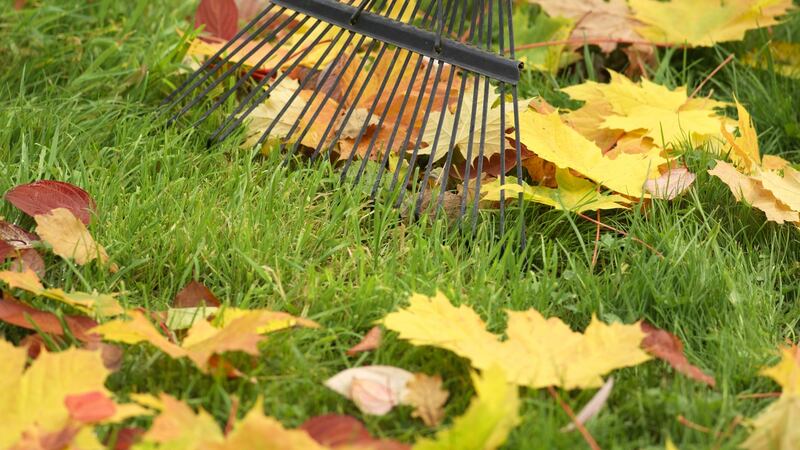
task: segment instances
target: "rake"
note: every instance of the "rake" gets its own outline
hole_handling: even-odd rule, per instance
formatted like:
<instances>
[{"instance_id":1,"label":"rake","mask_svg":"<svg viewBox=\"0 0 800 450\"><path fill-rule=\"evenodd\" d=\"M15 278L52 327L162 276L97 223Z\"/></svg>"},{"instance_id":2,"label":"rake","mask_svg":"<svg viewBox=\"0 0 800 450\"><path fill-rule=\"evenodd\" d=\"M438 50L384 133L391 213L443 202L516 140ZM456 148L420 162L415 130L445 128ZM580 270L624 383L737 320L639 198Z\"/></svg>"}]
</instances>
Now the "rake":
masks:
<instances>
[{"instance_id":1,"label":"rake","mask_svg":"<svg viewBox=\"0 0 800 450\"><path fill-rule=\"evenodd\" d=\"M363 180L368 160L379 162L369 197L374 200L382 184L397 194L393 204L399 208L416 180L421 187L413 204L414 218L435 203L434 216L439 211L451 185L451 174L460 178L454 186L461 191L457 213L460 224L467 215L469 192L474 193L470 212L473 232L476 224L479 199L486 162L494 158L495 174L504 185L507 174L516 168L516 179L522 181L522 150L519 137L518 83L522 64L515 60L512 0L383 0L271 0L263 10L207 60L165 99L164 105L174 112L168 123L174 122L199 105L209 106L193 124L198 125L232 99L238 103L209 137L209 146L224 140L236 132L268 102L270 111L261 136L251 138L255 146L272 145L283 151L286 164L300 151L314 160L325 153L340 152L342 183L354 172L353 183ZM499 205L501 236L505 227L505 204L502 192Z\"/></svg>"}]
</instances>

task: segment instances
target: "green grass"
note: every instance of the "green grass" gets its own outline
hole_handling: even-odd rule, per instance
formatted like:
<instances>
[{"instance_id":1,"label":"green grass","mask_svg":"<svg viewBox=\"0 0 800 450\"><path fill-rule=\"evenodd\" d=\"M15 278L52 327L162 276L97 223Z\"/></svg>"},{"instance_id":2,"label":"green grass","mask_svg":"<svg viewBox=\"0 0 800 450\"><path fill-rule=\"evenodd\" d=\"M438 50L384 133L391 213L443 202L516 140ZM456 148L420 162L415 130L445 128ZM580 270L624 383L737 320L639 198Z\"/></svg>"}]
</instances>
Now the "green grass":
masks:
<instances>
[{"instance_id":1,"label":"green grass","mask_svg":"<svg viewBox=\"0 0 800 450\"><path fill-rule=\"evenodd\" d=\"M228 415L232 395L242 399L244 412L261 396L266 413L293 427L312 416L330 412L349 413L365 421L373 433L406 441L431 433L403 407L380 419L361 415L351 403L324 387L322 381L344 368L368 364L387 364L443 376L453 396L446 410L451 419L464 411L472 393L466 362L444 351L410 346L389 333L380 350L351 359L344 352L379 319L402 304L410 292L443 290L455 301L473 306L495 331L504 329L505 309L536 308L582 330L595 312L602 320L647 320L680 336L690 360L718 378L716 390L689 380L657 361L616 372L617 383L606 409L587 427L604 449L662 448L668 436L682 449L710 449L736 416L753 417L769 400L736 399L738 394L776 391L776 385L757 374L760 367L776 360L776 348L787 339L797 342L800 316L800 233L793 227L766 223L762 213L734 201L729 189L705 173L713 158L699 151L686 151L686 160L699 177L694 188L679 200L602 216L604 221L657 248L663 258L631 239L603 230L597 265L591 266L596 226L572 215L533 205L526 209L527 247L516 252L517 234L497 236L494 212L484 212L474 240L448 229L445 224L407 225L387 205L367 206L368 188L337 185L338 175L328 164L283 169L276 157L260 158L238 148L235 139L208 150L205 145L206 129L167 128L154 112L159 102L181 78L178 29L186 29L194 5L188 1L61 0L16 12L5 7L0 14L0 191L41 178L69 181L88 190L97 202L98 217L90 229L120 267L118 274L48 258L47 284L55 287L125 292L124 304L162 310L189 279L200 279L229 304L244 307L267 307L307 316L323 324L322 330L298 330L271 337L255 367L245 369L258 383L204 376L186 361L175 361L145 347L129 348L122 369L111 377L110 386L115 392L167 392L211 412L222 423ZM800 83L732 63L708 84L718 98L731 99L735 95L751 110L762 138L762 151L800 161ZM545 391L522 390L522 424L514 430L505 448L584 448L581 436L557 431L569 418ZM670 85L696 85L733 49L761 47L768 36L753 32L746 43L704 50L664 52L654 79ZM527 77L522 91L564 101L556 88L578 78ZM7 219L29 227L33 222L5 203L0 212ZM562 392L573 409L580 408L594 392ZM718 448L733 449L747 434L740 426ZM800 21L775 29L777 37L798 37ZM695 431L677 422L678 414L713 430L712 434ZM20 330L1 327L9 340L22 337Z\"/></svg>"}]
</instances>

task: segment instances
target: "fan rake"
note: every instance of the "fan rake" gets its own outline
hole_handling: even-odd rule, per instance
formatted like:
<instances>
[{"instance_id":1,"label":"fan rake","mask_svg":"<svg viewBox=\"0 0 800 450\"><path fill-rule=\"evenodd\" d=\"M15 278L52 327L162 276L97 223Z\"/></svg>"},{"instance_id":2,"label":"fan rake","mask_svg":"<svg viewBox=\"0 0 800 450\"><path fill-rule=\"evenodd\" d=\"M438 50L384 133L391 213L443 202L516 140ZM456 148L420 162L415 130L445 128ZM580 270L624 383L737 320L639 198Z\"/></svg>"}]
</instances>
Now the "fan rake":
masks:
<instances>
[{"instance_id":1,"label":"fan rake","mask_svg":"<svg viewBox=\"0 0 800 450\"><path fill-rule=\"evenodd\" d=\"M519 136L518 83L522 64L515 60L512 0L273 0L166 98L164 105L173 112L171 124L197 106L210 104L194 125L201 123L232 98L239 102L209 137L209 146L224 140L237 131L266 102L273 101L264 130L249 140L256 146L279 146L287 163L301 150L313 160L324 154L340 153L342 183L351 175L355 184L363 180L368 160L379 162L370 195L373 201L381 187L389 183L389 191L399 193L392 201L399 208L408 192L414 192L412 178L421 186L411 207L415 218L435 203L434 216L440 210L448 189L461 190L457 214L461 224L467 215L469 203L471 227L475 229L482 181L487 163L494 156L494 173L503 185L515 167L516 180L522 180L522 152ZM502 190L500 200L500 233L505 229L505 204ZM451 184L453 172L460 180Z\"/></svg>"}]
</instances>

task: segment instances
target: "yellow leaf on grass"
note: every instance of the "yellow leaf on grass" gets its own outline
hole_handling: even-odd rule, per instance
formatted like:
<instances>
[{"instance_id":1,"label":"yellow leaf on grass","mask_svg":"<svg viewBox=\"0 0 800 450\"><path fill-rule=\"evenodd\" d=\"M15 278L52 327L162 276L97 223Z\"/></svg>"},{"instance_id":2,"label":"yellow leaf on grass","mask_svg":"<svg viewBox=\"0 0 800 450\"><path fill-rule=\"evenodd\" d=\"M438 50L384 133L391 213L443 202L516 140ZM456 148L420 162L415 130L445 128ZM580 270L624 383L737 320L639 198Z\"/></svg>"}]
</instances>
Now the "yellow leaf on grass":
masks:
<instances>
[{"instance_id":1,"label":"yellow leaf on grass","mask_svg":"<svg viewBox=\"0 0 800 450\"><path fill-rule=\"evenodd\" d=\"M590 179L619 193L633 197L641 197L643 193L643 185L648 178L659 176L658 166L666 162L657 152L645 154L619 154L614 159L604 156L598 146L564 123L558 113L544 115L529 109L520 114L520 140L528 149L535 149L536 154L543 159L551 162L561 169L573 169Z\"/></svg>"},{"instance_id":2,"label":"yellow leaf on grass","mask_svg":"<svg viewBox=\"0 0 800 450\"><path fill-rule=\"evenodd\" d=\"M740 136L735 137L723 126L721 131L726 140L731 147L730 157L736 166L746 173L752 173L756 166L761 166L761 159L757 134L750 116L748 112L737 100L736 104L738 115L738 128Z\"/></svg>"},{"instance_id":3,"label":"yellow leaf on grass","mask_svg":"<svg viewBox=\"0 0 800 450\"><path fill-rule=\"evenodd\" d=\"M58 353L50 353L44 349L26 370L27 348L15 347L4 340L0 340L0 388L0 448L9 448L22 439L22 434L27 431L41 433L59 431L70 425L82 428L84 424L71 417L65 400L69 396L97 393L110 397L110 392L103 386L109 371L103 363L100 352L71 348ZM81 430L75 440L78 448L103 448L97 441L89 427ZM113 415L101 420L105 422L116 419ZM114 409L125 409L123 405L114 405Z\"/></svg>"},{"instance_id":4,"label":"yellow leaf on grass","mask_svg":"<svg viewBox=\"0 0 800 450\"><path fill-rule=\"evenodd\" d=\"M648 25L638 30L645 38L655 43L686 44L693 46L712 46L718 42L742 40L747 30L770 26L779 22L778 17L786 13L792 6L792 0L673 0L666 2L651 0L628 0L634 13L632 17Z\"/></svg>"},{"instance_id":5,"label":"yellow leaf on grass","mask_svg":"<svg viewBox=\"0 0 800 450\"><path fill-rule=\"evenodd\" d=\"M254 355L258 354L258 344L266 338L262 333L297 325L306 325L313 322L297 319L288 319L284 314L263 310L254 310L241 313L237 313L237 317L229 319L218 327L203 318L194 322L187 332L187 336L180 345L171 342L161 334L141 311L129 311L130 320L117 319L107 322L88 331L102 335L104 339L128 344L149 343L173 358L187 357L202 371L207 372L210 368L209 363L213 355L231 351L239 351Z\"/></svg>"},{"instance_id":6,"label":"yellow leaf on grass","mask_svg":"<svg viewBox=\"0 0 800 450\"><path fill-rule=\"evenodd\" d=\"M509 383L502 369L496 366L485 369L481 375L472 374L473 382L476 392L476 396L463 416L456 418L451 428L438 432L434 439L422 439L414 445L413 450L493 450L499 447L504 443L512 429L519 424L520 420L518 414L519 405L518 388Z\"/></svg>"},{"instance_id":7,"label":"yellow leaf on grass","mask_svg":"<svg viewBox=\"0 0 800 450\"><path fill-rule=\"evenodd\" d=\"M772 41L763 49L754 50L743 58L742 62L752 67L767 70L772 70L781 75L794 78L800 78L800 44L796 43Z\"/></svg>"},{"instance_id":8,"label":"yellow leaf on grass","mask_svg":"<svg viewBox=\"0 0 800 450\"><path fill-rule=\"evenodd\" d=\"M777 365L762 369L761 375L770 377L778 383L782 388L783 395L800 395L800 349L797 345L781 349L781 360Z\"/></svg>"},{"instance_id":9,"label":"yellow leaf on grass","mask_svg":"<svg viewBox=\"0 0 800 450\"><path fill-rule=\"evenodd\" d=\"M783 169L783 177L776 172L772 171L762 171L754 177L762 182L763 187L771 192L775 197L779 201L795 211L800 211L800 172L788 166Z\"/></svg>"},{"instance_id":10,"label":"yellow leaf on grass","mask_svg":"<svg viewBox=\"0 0 800 450\"><path fill-rule=\"evenodd\" d=\"M725 183L730 189L737 201L745 201L750 205L764 212L768 220L780 223L800 221L800 214L779 200L770 190L766 189L758 177L752 177L741 173L732 165L723 161L717 161L717 166L707 172L717 177Z\"/></svg>"},{"instance_id":11,"label":"yellow leaf on grass","mask_svg":"<svg viewBox=\"0 0 800 450\"><path fill-rule=\"evenodd\" d=\"M125 311L116 299L116 294L102 294L95 292L90 293L82 292L72 292L68 293L59 288L51 288L45 289L35 272L27 268L24 272L0 271L0 280L8 284L10 288L19 288L36 295L67 304L91 316L107 317L121 314Z\"/></svg>"},{"instance_id":12,"label":"yellow leaf on grass","mask_svg":"<svg viewBox=\"0 0 800 450\"><path fill-rule=\"evenodd\" d=\"M587 211L626 208L629 200L623 196L598 192L598 185L582 178L570 174L568 170L558 169L556 173L557 188L551 188L540 186L519 185L515 177L507 177L505 185L502 185L499 179L483 186L482 191L484 195L483 200L492 201L500 201L500 191L506 191L505 199L515 199L521 191L525 200L547 205L559 210L566 210L581 213Z\"/></svg>"},{"instance_id":13,"label":"yellow leaf on grass","mask_svg":"<svg viewBox=\"0 0 800 450\"><path fill-rule=\"evenodd\" d=\"M439 293L434 297L413 294L408 308L387 315L383 322L386 327L398 332L400 336L415 345L431 345L450 350L470 360L473 367L484 370L496 365L503 368L511 382L535 388L558 385L567 389L598 387L602 385L601 376L618 368L634 366L651 358L639 347L645 336L639 325L605 324L594 318L584 334L574 332L558 318L545 319L535 310L520 312L509 311L508 339L502 342L498 336L486 331L485 324L473 310L465 306L455 308L443 294Z\"/></svg>"},{"instance_id":14,"label":"yellow leaf on grass","mask_svg":"<svg viewBox=\"0 0 800 450\"><path fill-rule=\"evenodd\" d=\"M229 49L226 55L229 59L230 63L234 64L242 62L242 67L249 69L255 66L269 70L273 68L286 54L286 52L289 47L276 49L268 43L263 43L259 40L248 41L238 40ZM196 38L190 44L186 55L190 57L195 57L199 60L203 60L217 54L228 42ZM233 50L237 49L240 45L243 48L234 54ZM291 62L286 61L284 66Z\"/></svg>"},{"instance_id":15,"label":"yellow leaf on grass","mask_svg":"<svg viewBox=\"0 0 800 450\"><path fill-rule=\"evenodd\" d=\"M34 216L37 223L36 231L43 241L52 246L54 253L66 259L73 259L78 265L83 265L95 259L99 259L102 264L108 260L108 255L103 247L95 242L85 225L69 210L64 208L56 208L48 213Z\"/></svg>"}]
</instances>

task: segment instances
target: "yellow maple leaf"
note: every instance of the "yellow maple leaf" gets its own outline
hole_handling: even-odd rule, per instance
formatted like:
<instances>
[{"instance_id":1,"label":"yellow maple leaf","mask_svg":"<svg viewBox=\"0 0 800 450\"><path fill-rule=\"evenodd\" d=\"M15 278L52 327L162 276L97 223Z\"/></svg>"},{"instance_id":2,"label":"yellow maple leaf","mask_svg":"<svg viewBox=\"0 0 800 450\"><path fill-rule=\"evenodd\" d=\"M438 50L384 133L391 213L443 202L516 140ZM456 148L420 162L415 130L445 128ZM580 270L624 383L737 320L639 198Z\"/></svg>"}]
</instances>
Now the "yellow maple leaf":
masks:
<instances>
[{"instance_id":1,"label":"yellow maple leaf","mask_svg":"<svg viewBox=\"0 0 800 450\"><path fill-rule=\"evenodd\" d=\"M67 304L91 316L107 317L121 314L125 311L116 299L116 294L102 294L95 292L90 293L82 292L72 292L68 293L59 288L49 288L45 289L36 273L29 268L22 272L8 271L0 271L0 280L8 284L11 289L18 288L36 295Z\"/></svg>"},{"instance_id":2,"label":"yellow maple leaf","mask_svg":"<svg viewBox=\"0 0 800 450\"><path fill-rule=\"evenodd\" d=\"M765 70L772 70L781 75L794 78L800 78L800 44L796 43L773 41L771 40L765 49L758 49L754 50L742 59L743 63L750 66Z\"/></svg>"},{"instance_id":3,"label":"yellow maple leaf","mask_svg":"<svg viewBox=\"0 0 800 450\"><path fill-rule=\"evenodd\" d=\"M438 426L444 417L444 406L449 396L449 392L442 387L442 380L440 376L430 376L421 373L417 373L412 380L407 383L408 392L404 401L413 406L415 409L411 416L421 418L426 425L432 427Z\"/></svg>"},{"instance_id":4,"label":"yellow maple leaf","mask_svg":"<svg viewBox=\"0 0 800 450\"><path fill-rule=\"evenodd\" d=\"M673 0L666 2L651 0L628 0L634 13L632 17L648 25L638 29L639 33L647 39L655 43L672 44L687 44L691 46L712 46L718 42L742 40L747 30L770 26L779 22L778 17L786 13L792 6L792 0Z\"/></svg>"},{"instance_id":5,"label":"yellow maple leaf","mask_svg":"<svg viewBox=\"0 0 800 450\"><path fill-rule=\"evenodd\" d=\"M740 173L732 164L718 160L716 166L707 172L717 177L725 183L730 189L737 201L745 201L750 205L764 212L768 220L780 223L800 221L800 213L780 201L770 190L766 189L760 176L751 176Z\"/></svg>"},{"instance_id":6,"label":"yellow maple leaf","mask_svg":"<svg viewBox=\"0 0 800 450\"><path fill-rule=\"evenodd\" d=\"M502 369L496 366L492 366L483 371L481 375L473 374L472 378L476 392L476 396L463 416L456 418L451 428L441 431L432 439L422 439L414 445L413 450L493 450L499 447L504 443L512 429L519 424L520 419L518 415L519 403L517 387L509 383Z\"/></svg>"},{"instance_id":7,"label":"yellow maple leaf","mask_svg":"<svg viewBox=\"0 0 800 450\"><path fill-rule=\"evenodd\" d=\"M738 124L739 136L735 137L723 126L721 129L723 136L731 147L730 157L736 166L746 173L752 173L756 166L761 166L761 159L757 134L750 116L748 112L737 100L736 104L738 115Z\"/></svg>"},{"instance_id":8,"label":"yellow maple leaf","mask_svg":"<svg viewBox=\"0 0 800 450\"><path fill-rule=\"evenodd\" d=\"M502 368L513 383L536 388L559 386L569 389L598 387L602 385L601 376L615 369L639 364L651 358L639 347L645 336L639 325L605 324L594 318L584 334L574 332L558 318L545 319L536 311L517 312L509 311L508 339L504 341L485 329L485 324L473 310L463 305L457 308L440 292L434 298L417 294L411 295L409 308L387 315L383 321L384 325L415 345L431 345L450 350L470 360L474 368L487 369L496 365Z\"/></svg>"},{"instance_id":9,"label":"yellow maple leaf","mask_svg":"<svg viewBox=\"0 0 800 450\"><path fill-rule=\"evenodd\" d=\"M570 174L568 170L558 169L556 173L557 188L550 188L542 186L519 185L515 177L507 177L504 186L498 179L482 187L483 200L492 201L499 201L501 197L501 191L505 191L505 199L517 199L521 191L525 200L547 205L559 210L566 210L581 213L587 211L626 208L629 201L626 197L614 194L606 194L598 192L599 185Z\"/></svg>"},{"instance_id":10,"label":"yellow maple leaf","mask_svg":"<svg viewBox=\"0 0 800 450\"><path fill-rule=\"evenodd\" d=\"M51 246L54 253L66 259L73 259L77 264L83 265L95 259L99 259L101 263L107 263L108 255L103 247L95 242L85 225L67 208L55 208L48 213L34 216L37 223L36 231L42 240Z\"/></svg>"},{"instance_id":11,"label":"yellow maple leaf","mask_svg":"<svg viewBox=\"0 0 800 450\"><path fill-rule=\"evenodd\" d=\"M741 446L749 450L790 450L800 447L800 429L797 425L800 420L800 349L795 345L781 350L781 361L774 366L763 369L760 374L771 378L781 385L782 389L781 397L766 408L749 424L753 430L747 440Z\"/></svg>"},{"instance_id":12,"label":"yellow maple leaf","mask_svg":"<svg viewBox=\"0 0 800 450\"><path fill-rule=\"evenodd\" d=\"M195 321L189 329L186 337L180 345L171 342L161 334L141 311L128 311L129 320L118 319L107 322L92 329L88 332L100 334L104 339L133 345L144 342L149 343L173 358L187 357L202 371L206 372L210 370L209 362L213 355L231 351L239 351L254 355L258 354L258 344L266 338L261 333L296 325L307 325L314 322L297 319L289 320L286 315L264 310L254 310L236 314L236 318L231 318L218 327L203 318Z\"/></svg>"},{"instance_id":13,"label":"yellow maple leaf","mask_svg":"<svg viewBox=\"0 0 800 450\"><path fill-rule=\"evenodd\" d=\"M551 162L561 169L572 169L592 180L621 194L633 197L642 197L644 182L649 178L660 176L658 167L667 161L655 151L644 154L619 154L614 158L606 157L598 146L564 123L558 113L543 115L529 108L520 115L520 140L528 149L535 149L536 154L543 159Z\"/></svg>"},{"instance_id":14,"label":"yellow maple leaf","mask_svg":"<svg viewBox=\"0 0 800 450\"><path fill-rule=\"evenodd\" d=\"M71 348L58 353L50 353L44 349L26 370L27 348L16 347L0 339L0 389L0 423L3 431L0 435L0 448L9 448L23 438L23 433L44 433L62 430L69 425L78 426L80 430L74 441L79 448L105 448L99 444L90 427L70 417L70 412L66 402L67 397L91 393L109 397L111 393L103 386L110 371L103 364L100 352ZM109 422L139 414L144 411L134 405L114 405L116 412L101 422Z\"/></svg>"}]
</instances>

